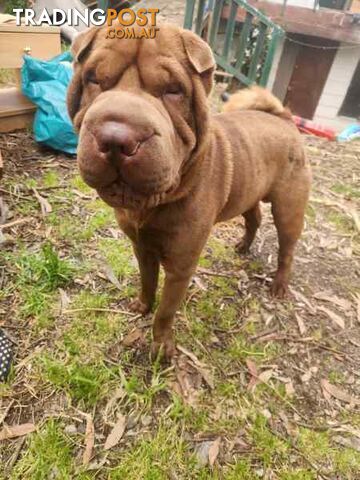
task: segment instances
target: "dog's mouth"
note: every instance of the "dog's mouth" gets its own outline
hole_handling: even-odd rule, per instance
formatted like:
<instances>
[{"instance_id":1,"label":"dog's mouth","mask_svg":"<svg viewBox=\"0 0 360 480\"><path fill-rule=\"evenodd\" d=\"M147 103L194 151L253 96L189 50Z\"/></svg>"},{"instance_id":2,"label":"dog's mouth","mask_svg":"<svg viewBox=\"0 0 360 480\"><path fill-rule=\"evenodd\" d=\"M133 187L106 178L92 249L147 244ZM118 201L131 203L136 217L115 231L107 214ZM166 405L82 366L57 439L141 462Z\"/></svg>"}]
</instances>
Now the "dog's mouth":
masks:
<instances>
[{"instance_id":1,"label":"dog's mouth","mask_svg":"<svg viewBox=\"0 0 360 480\"><path fill-rule=\"evenodd\" d=\"M160 188L158 190L151 193L144 193L136 190L119 177L119 178L108 185L103 187L97 188L97 191L101 199L106 203L113 208L142 209L155 207L162 203L164 203L170 194L175 191L178 186L179 182L178 180L174 182L165 184Z\"/></svg>"}]
</instances>

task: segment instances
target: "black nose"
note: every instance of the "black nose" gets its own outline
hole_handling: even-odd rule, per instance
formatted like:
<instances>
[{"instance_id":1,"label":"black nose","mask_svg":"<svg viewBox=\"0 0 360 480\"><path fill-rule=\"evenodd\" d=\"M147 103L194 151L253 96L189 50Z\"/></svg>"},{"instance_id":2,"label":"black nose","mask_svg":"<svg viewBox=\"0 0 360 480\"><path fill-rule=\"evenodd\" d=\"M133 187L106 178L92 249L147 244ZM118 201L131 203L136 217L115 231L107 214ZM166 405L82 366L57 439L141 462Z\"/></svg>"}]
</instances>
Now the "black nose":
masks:
<instances>
[{"instance_id":1,"label":"black nose","mask_svg":"<svg viewBox=\"0 0 360 480\"><path fill-rule=\"evenodd\" d=\"M221 98L223 102L227 102L229 100L230 96L231 95L227 92L224 92L221 94Z\"/></svg>"},{"instance_id":2,"label":"black nose","mask_svg":"<svg viewBox=\"0 0 360 480\"><path fill-rule=\"evenodd\" d=\"M126 124L113 121L104 122L96 131L95 135L100 151L104 153L108 153L115 150L120 152L127 156L132 156L136 154L141 144L135 131L131 127Z\"/></svg>"}]
</instances>

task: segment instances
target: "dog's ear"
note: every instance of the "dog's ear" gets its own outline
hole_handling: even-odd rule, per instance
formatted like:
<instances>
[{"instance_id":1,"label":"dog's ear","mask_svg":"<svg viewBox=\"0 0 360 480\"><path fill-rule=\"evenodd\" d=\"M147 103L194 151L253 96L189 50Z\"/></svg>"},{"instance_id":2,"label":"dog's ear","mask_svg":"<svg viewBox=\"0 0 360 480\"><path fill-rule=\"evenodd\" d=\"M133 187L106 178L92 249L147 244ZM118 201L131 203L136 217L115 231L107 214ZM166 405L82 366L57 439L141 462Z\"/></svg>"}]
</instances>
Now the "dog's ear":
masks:
<instances>
[{"instance_id":1,"label":"dog's ear","mask_svg":"<svg viewBox=\"0 0 360 480\"><path fill-rule=\"evenodd\" d=\"M75 61L80 63L84 58L86 54L90 49L92 44L99 29L95 27L92 27L77 35L74 40L71 47L71 52L73 56Z\"/></svg>"},{"instance_id":2,"label":"dog's ear","mask_svg":"<svg viewBox=\"0 0 360 480\"><path fill-rule=\"evenodd\" d=\"M188 30L182 30L182 40L189 62L195 70L202 78L207 95L210 93L212 87L213 73L216 65L212 51L208 44L199 37L199 36Z\"/></svg>"},{"instance_id":3,"label":"dog's ear","mask_svg":"<svg viewBox=\"0 0 360 480\"><path fill-rule=\"evenodd\" d=\"M80 108L83 89L81 69L81 63L84 59L86 55L90 50L93 42L99 29L95 27L92 27L76 36L71 47L71 51L74 58L74 74L67 92L67 105L70 118L73 120Z\"/></svg>"}]
</instances>

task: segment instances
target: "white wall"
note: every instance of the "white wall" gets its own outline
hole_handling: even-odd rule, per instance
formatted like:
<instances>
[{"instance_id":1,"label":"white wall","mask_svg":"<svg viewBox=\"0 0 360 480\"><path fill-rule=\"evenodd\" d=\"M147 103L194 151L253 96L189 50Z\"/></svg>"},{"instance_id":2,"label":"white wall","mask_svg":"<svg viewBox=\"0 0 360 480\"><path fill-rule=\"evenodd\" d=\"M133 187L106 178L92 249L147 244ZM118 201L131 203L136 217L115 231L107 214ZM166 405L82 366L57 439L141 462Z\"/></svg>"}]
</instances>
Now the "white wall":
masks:
<instances>
[{"instance_id":1,"label":"white wall","mask_svg":"<svg viewBox=\"0 0 360 480\"><path fill-rule=\"evenodd\" d=\"M304 7L313 9L314 7L315 0L288 0L286 4L288 6L293 6ZM266 0L270 3L282 4L284 3L283 0Z\"/></svg>"},{"instance_id":2,"label":"white wall","mask_svg":"<svg viewBox=\"0 0 360 480\"><path fill-rule=\"evenodd\" d=\"M280 61L282 54L285 41L285 37L281 37L278 42L275 52L272 65L271 68L268 81L267 88L272 91L273 89Z\"/></svg>"},{"instance_id":3,"label":"white wall","mask_svg":"<svg viewBox=\"0 0 360 480\"><path fill-rule=\"evenodd\" d=\"M314 116L314 120L338 129L341 129L349 123L349 119L339 117L338 113L342 105L353 76L356 67L360 59L360 44L358 48L340 48L348 46L345 44L341 44L331 68L321 96Z\"/></svg>"}]
</instances>

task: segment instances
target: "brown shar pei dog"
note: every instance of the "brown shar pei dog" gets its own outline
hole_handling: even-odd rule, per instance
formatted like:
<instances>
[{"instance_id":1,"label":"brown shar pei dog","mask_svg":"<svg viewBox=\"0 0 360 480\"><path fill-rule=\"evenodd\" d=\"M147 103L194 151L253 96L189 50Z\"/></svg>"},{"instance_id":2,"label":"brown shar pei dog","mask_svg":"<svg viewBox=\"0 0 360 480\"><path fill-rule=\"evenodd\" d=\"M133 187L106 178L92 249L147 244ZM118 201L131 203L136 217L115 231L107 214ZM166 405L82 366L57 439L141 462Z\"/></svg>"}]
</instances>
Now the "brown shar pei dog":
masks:
<instances>
[{"instance_id":1,"label":"brown shar pei dog","mask_svg":"<svg viewBox=\"0 0 360 480\"><path fill-rule=\"evenodd\" d=\"M151 310L156 294L160 264L165 270L165 282L160 303L155 315L153 330L153 354L161 349L167 358L175 352L172 329L175 314L185 295L202 250L214 224L242 214L245 219L245 234L237 247L240 252L247 252L260 224L260 201L270 202L279 240L278 268L272 287L272 294L281 296L286 292L295 245L301 234L310 183L310 170L305 158L300 135L281 103L265 90L252 90L234 96L226 106L228 112L215 115L209 114L208 97L213 85L214 58L208 45L193 33L170 25L161 26L156 39L106 39L107 28L93 28L79 35L72 46L75 62L73 79L68 92L68 108L75 127L79 132L78 163L83 180L96 190L101 198L114 209L119 226L131 240L139 265L141 277L141 289L138 299L131 304L132 309L145 314Z\"/></svg>"}]
</instances>

